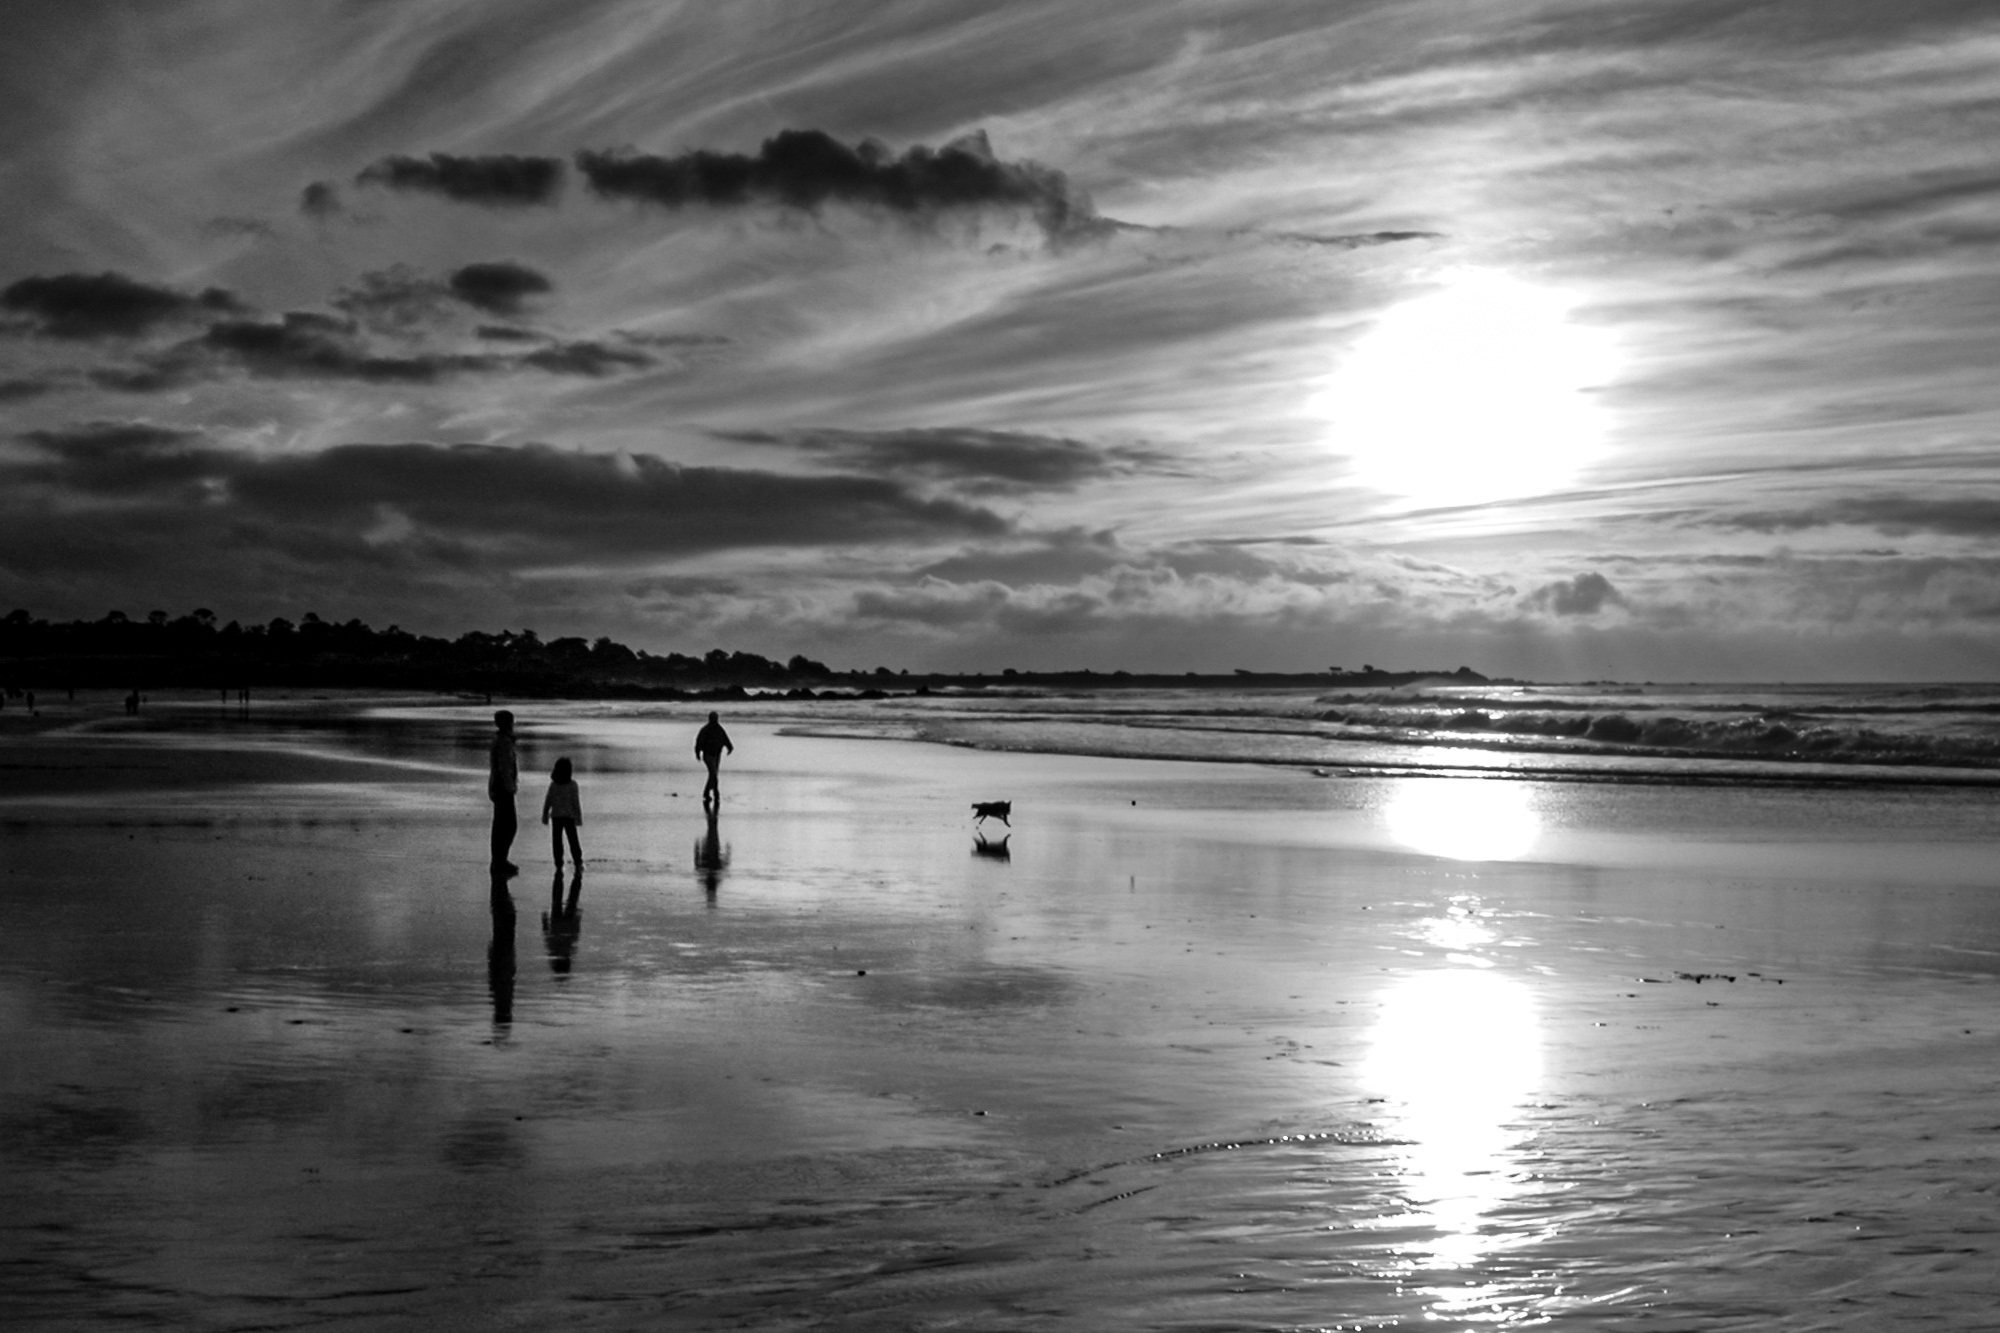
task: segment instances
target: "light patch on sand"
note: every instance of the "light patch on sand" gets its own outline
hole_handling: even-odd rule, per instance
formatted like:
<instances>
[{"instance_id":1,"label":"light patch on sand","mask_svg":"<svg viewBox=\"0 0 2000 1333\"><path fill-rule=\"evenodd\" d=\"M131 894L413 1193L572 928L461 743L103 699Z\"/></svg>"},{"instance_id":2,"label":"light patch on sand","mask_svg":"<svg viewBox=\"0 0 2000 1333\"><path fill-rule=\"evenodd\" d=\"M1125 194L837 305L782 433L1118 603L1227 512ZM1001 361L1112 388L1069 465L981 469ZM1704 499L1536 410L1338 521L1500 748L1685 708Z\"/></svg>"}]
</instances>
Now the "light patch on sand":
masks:
<instances>
[{"instance_id":1,"label":"light patch on sand","mask_svg":"<svg viewBox=\"0 0 2000 1333\"><path fill-rule=\"evenodd\" d=\"M1516 1192L1514 1151L1521 1135L1514 1122L1542 1076L1542 1042L1538 1014L1525 984L1494 971L1453 967L1402 978L1386 992L1363 1071L1366 1084L1386 1101L1395 1119L1391 1132L1404 1141L1399 1156L1409 1208L1436 1234L1425 1250L1439 1267L1465 1267L1496 1243L1486 1220Z\"/></svg>"},{"instance_id":2,"label":"light patch on sand","mask_svg":"<svg viewBox=\"0 0 2000 1333\"><path fill-rule=\"evenodd\" d=\"M1522 858L1536 845L1542 831L1540 818L1530 804L1528 788L1515 782L1441 778L1406 780L1395 788L1383 813L1391 836L1412 851L1458 860L1512 860Z\"/></svg>"}]
</instances>

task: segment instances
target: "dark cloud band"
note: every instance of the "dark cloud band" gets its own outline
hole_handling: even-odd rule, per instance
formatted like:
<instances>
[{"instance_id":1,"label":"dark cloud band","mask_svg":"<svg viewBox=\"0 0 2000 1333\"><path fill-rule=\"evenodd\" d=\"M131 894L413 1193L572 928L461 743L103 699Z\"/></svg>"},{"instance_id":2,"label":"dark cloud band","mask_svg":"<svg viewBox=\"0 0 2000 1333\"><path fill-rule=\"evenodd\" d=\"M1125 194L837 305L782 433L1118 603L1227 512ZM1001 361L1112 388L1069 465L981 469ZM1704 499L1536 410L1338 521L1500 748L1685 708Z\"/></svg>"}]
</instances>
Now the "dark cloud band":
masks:
<instances>
[{"instance_id":1,"label":"dark cloud band","mask_svg":"<svg viewBox=\"0 0 2000 1333\"><path fill-rule=\"evenodd\" d=\"M576 164L594 192L604 198L633 200L665 208L728 207L762 204L812 211L833 202L915 216L962 208L1014 208L1026 210L1051 237L1098 231L1106 224L1060 172L1029 162L1009 163L997 159L983 133L970 134L935 150L918 144L899 154L872 140L850 147L817 130L786 130L766 140L755 155L696 151L669 157L583 151Z\"/></svg>"},{"instance_id":2,"label":"dark cloud band","mask_svg":"<svg viewBox=\"0 0 2000 1333\"><path fill-rule=\"evenodd\" d=\"M374 384L425 385L456 376L526 370L594 378L651 367L658 361L628 336L611 343L589 340L558 343L531 330L481 325L477 335L491 342L544 342L533 351L502 356L493 351L411 349L427 334L453 332L449 312L460 305L491 314L519 316L531 298L555 290L548 276L512 260L497 260L463 265L442 282L401 266L364 274L331 301L338 314L295 310L273 317L254 316L230 293L216 287L193 293L139 281L117 273L39 275L18 280L0 292L0 315L13 314L15 330L75 341L128 341L167 331L171 339L150 338L123 363L75 367L68 380L125 393L157 393L242 374L264 379L350 380ZM0 402L35 398L65 382L45 376L0 379Z\"/></svg>"},{"instance_id":3,"label":"dark cloud band","mask_svg":"<svg viewBox=\"0 0 2000 1333\"><path fill-rule=\"evenodd\" d=\"M278 321L231 321L213 324L199 341L203 349L235 361L254 375L266 378L317 378L350 379L376 383L430 383L450 374L492 370L500 363L495 358L478 355L449 355L389 356L372 353L357 343L352 326L344 321L308 312L290 312Z\"/></svg>"},{"instance_id":4,"label":"dark cloud band","mask_svg":"<svg viewBox=\"0 0 2000 1333\"><path fill-rule=\"evenodd\" d=\"M426 157L392 156L376 161L357 175L356 183L399 191L436 194L458 202L494 207L522 207L554 203L563 179L563 163L558 158L508 155L466 156L432 153Z\"/></svg>"},{"instance_id":5,"label":"dark cloud band","mask_svg":"<svg viewBox=\"0 0 2000 1333\"><path fill-rule=\"evenodd\" d=\"M1894 534L1922 531L1951 536L1986 538L2000 536L2000 501L1982 496L1932 497L1890 496L1844 497L1814 508L1746 512L1710 520L1709 526L1730 527L1767 534L1837 526L1867 527Z\"/></svg>"},{"instance_id":6,"label":"dark cloud band","mask_svg":"<svg viewBox=\"0 0 2000 1333\"><path fill-rule=\"evenodd\" d=\"M542 273L514 261L494 261L468 264L451 273L448 283L452 295L470 305L496 315L513 315L519 312L527 299L554 290L551 281Z\"/></svg>"},{"instance_id":7,"label":"dark cloud band","mask_svg":"<svg viewBox=\"0 0 2000 1333\"><path fill-rule=\"evenodd\" d=\"M22 278L0 291L0 308L26 318L39 333L53 338L78 339L140 336L165 323L190 316L236 311L240 308L233 295L217 287L192 294L137 281L115 272L94 274L70 273Z\"/></svg>"},{"instance_id":8,"label":"dark cloud band","mask_svg":"<svg viewBox=\"0 0 2000 1333\"><path fill-rule=\"evenodd\" d=\"M98 422L25 436L35 457L0 470L23 495L57 496L87 508L93 500L182 507L193 492L207 497L203 522L278 524L323 531L336 545L379 522L382 511L394 511L429 540L511 551L522 558L582 563L755 547L804 547L890 541L949 541L1003 535L1012 529L987 509L948 499L927 498L892 480L857 475L795 476L736 468L685 467L648 457L478 445L354 444L296 457L259 458L206 445L194 433L142 423Z\"/></svg>"}]
</instances>

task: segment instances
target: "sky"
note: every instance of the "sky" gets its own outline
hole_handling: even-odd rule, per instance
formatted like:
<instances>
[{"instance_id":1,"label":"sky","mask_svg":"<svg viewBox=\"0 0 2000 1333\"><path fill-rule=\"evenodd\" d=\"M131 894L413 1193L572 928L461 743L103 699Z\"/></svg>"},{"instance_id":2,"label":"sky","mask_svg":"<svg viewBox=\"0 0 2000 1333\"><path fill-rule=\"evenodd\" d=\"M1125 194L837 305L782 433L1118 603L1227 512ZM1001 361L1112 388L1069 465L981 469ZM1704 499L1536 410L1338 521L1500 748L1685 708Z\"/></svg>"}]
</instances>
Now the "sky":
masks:
<instances>
[{"instance_id":1,"label":"sky","mask_svg":"<svg viewBox=\"0 0 2000 1333\"><path fill-rule=\"evenodd\" d=\"M1826 0L1185 0L1179 3L442 0L271 5L257 0L12 0L0 84L0 605L56 620L203 608L246 623L306 614L452 636L474 629L610 636L648 651L803 653L841 667L1183 671L1457 668L1550 679L1968 680L2000 672L2000 11L1988 3Z\"/></svg>"}]
</instances>

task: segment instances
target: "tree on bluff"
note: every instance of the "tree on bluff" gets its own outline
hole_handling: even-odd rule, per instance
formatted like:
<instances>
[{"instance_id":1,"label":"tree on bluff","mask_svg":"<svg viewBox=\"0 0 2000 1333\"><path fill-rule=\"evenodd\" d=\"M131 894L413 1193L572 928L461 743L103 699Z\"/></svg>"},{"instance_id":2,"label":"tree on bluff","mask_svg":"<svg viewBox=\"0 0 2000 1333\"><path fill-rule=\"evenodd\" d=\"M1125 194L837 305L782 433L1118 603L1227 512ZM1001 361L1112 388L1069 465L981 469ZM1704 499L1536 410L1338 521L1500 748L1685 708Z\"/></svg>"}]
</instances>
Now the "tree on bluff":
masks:
<instances>
[{"instance_id":1,"label":"tree on bluff","mask_svg":"<svg viewBox=\"0 0 2000 1333\"><path fill-rule=\"evenodd\" d=\"M177 619L157 610L139 622L116 610L95 622L49 623L19 608L0 618L0 666L8 676L57 674L80 683L100 676L123 683L134 674L160 683L289 681L431 688L486 688L505 679L543 689L647 683L699 685L831 675L825 665L799 655L784 665L754 653L716 648L700 659L675 652L657 657L604 636L591 641L569 635L544 643L533 629L467 632L452 640L414 635L395 625L378 632L357 618L335 623L310 610L295 622L280 615L263 624L218 626L216 614L205 606Z\"/></svg>"}]
</instances>

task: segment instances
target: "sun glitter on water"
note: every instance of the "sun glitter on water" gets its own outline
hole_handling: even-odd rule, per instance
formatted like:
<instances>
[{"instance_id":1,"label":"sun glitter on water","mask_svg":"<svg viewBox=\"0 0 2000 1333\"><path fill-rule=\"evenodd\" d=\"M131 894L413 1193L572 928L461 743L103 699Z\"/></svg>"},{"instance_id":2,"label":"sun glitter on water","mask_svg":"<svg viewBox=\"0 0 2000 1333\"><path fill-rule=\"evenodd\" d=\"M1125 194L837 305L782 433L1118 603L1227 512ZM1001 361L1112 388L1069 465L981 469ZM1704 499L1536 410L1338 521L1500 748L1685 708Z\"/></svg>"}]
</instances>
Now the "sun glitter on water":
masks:
<instances>
[{"instance_id":1,"label":"sun glitter on water","mask_svg":"<svg viewBox=\"0 0 2000 1333\"><path fill-rule=\"evenodd\" d=\"M1332 425L1331 444L1352 461L1356 482L1422 505L1469 504L1553 491L1568 485L1601 449L1606 431L1604 412L1591 392L1609 377L1613 360L1609 340L1602 332L1572 323L1567 297L1502 274L1476 270L1457 273L1441 290L1388 310L1358 342L1314 407Z\"/></svg>"}]
</instances>

